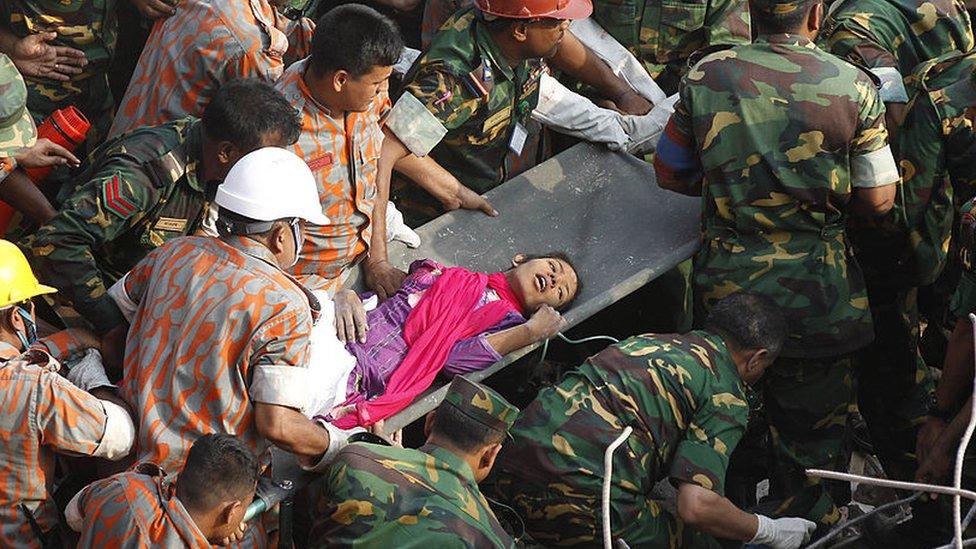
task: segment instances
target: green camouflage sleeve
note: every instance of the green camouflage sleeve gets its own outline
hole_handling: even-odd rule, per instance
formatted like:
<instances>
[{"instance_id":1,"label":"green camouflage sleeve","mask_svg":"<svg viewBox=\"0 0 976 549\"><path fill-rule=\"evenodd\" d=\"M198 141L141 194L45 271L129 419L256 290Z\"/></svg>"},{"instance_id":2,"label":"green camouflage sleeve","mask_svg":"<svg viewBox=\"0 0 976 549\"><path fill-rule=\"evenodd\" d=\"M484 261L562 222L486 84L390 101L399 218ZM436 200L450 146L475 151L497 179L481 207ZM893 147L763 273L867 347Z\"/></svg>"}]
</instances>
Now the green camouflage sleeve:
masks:
<instances>
[{"instance_id":1,"label":"green camouflage sleeve","mask_svg":"<svg viewBox=\"0 0 976 549\"><path fill-rule=\"evenodd\" d=\"M421 67L412 82L406 87L406 91L414 95L441 123L448 131L457 128L466 122L477 109L480 99L473 97L467 93L461 80L443 64L434 62Z\"/></svg>"},{"instance_id":2,"label":"green camouflage sleeve","mask_svg":"<svg viewBox=\"0 0 976 549\"><path fill-rule=\"evenodd\" d=\"M706 22L708 35L707 45L711 46L724 44L735 45L751 43L751 21L747 0L718 0L711 4Z\"/></svg>"},{"instance_id":3,"label":"green camouflage sleeve","mask_svg":"<svg viewBox=\"0 0 976 549\"><path fill-rule=\"evenodd\" d=\"M898 61L894 54L886 49L872 38L869 30L855 23L856 18L851 18L837 25L826 39L826 49L833 54L841 58L869 68L886 67L899 68Z\"/></svg>"},{"instance_id":4,"label":"green camouflage sleeve","mask_svg":"<svg viewBox=\"0 0 976 549\"><path fill-rule=\"evenodd\" d=\"M888 132L885 125L885 109L873 81L861 72L855 83L858 103L858 119L856 132L850 146L851 162L851 183L853 187L865 188L876 187L897 183L900 179L900 175L891 152L888 141Z\"/></svg>"},{"instance_id":5,"label":"green camouflage sleeve","mask_svg":"<svg viewBox=\"0 0 976 549\"><path fill-rule=\"evenodd\" d=\"M714 393L706 389L702 393L705 400L699 407L685 432L685 437L677 446L672 463L669 477L675 485L683 482L695 484L723 495L726 472L731 454L743 436L748 420L749 408L747 402L736 395L728 392Z\"/></svg>"},{"instance_id":6,"label":"green camouflage sleeve","mask_svg":"<svg viewBox=\"0 0 976 549\"><path fill-rule=\"evenodd\" d=\"M106 293L107 289L95 255L107 244L118 238L144 218L147 209L158 200L154 186L134 181L132 173L118 163L111 163L93 176L67 199L56 216L23 243L40 280L58 288L62 296L70 300L76 311L102 333L121 323L124 319L112 300Z\"/></svg>"}]
</instances>

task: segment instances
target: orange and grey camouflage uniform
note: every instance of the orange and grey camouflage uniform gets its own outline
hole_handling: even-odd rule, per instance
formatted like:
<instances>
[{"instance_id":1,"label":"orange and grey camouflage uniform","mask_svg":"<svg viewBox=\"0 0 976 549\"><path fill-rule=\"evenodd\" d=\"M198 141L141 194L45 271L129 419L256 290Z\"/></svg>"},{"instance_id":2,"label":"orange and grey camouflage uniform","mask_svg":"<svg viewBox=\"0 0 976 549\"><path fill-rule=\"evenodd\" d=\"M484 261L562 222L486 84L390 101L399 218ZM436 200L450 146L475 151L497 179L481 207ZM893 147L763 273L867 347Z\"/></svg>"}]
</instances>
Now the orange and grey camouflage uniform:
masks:
<instances>
[{"instance_id":1,"label":"orange and grey camouflage uniform","mask_svg":"<svg viewBox=\"0 0 976 549\"><path fill-rule=\"evenodd\" d=\"M80 547L144 548L153 547L208 549L212 546L195 523L192 517L176 496L175 475L166 475L156 464L144 463L129 471L93 483L82 490L69 505L66 513L70 524L76 520L81 527Z\"/></svg>"},{"instance_id":2,"label":"orange and grey camouflage uniform","mask_svg":"<svg viewBox=\"0 0 976 549\"><path fill-rule=\"evenodd\" d=\"M33 530L25 511L29 510L41 532L50 533L58 525L58 514L50 495L55 469L55 454L61 452L83 455L96 455L106 429L107 415L101 400L74 385L57 373L61 366L54 356L66 357L81 350L81 344L68 330L39 341L23 354L8 344L0 342L0 431L4 432L0 440L0 547L40 547L42 543Z\"/></svg>"},{"instance_id":3,"label":"orange and grey camouflage uniform","mask_svg":"<svg viewBox=\"0 0 976 549\"><path fill-rule=\"evenodd\" d=\"M362 112L348 112L341 118L333 117L329 108L317 102L312 96L303 78L308 63L307 59L290 66L275 86L302 115L302 131L298 141L289 149L307 162L315 177L324 211L333 224L325 226L308 225L300 260L292 271L309 289L334 291L341 283L345 271L352 265L364 258L369 246L373 227L372 216L377 190L376 180L380 153L383 141L382 121L390 107L389 97L384 91L375 98L369 110Z\"/></svg>"},{"instance_id":4,"label":"orange and grey camouflage uniform","mask_svg":"<svg viewBox=\"0 0 976 549\"><path fill-rule=\"evenodd\" d=\"M149 37L108 135L115 136L142 126L153 126L189 115L201 116L204 108L221 84L236 78L254 77L272 83L280 77L289 60L299 59L308 53L313 24L307 19L289 22L266 0L256 0L229 2L212 2L201 0L183 0L172 17L158 20Z\"/></svg>"},{"instance_id":5,"label":"orange and grey camouflage uniform","mask_svg":"<svg viewBox=\"0 0 976 549\"><path fill-rule=\"evenodd\" d=\"M127 338L121 394L139 418L135 459L154 463L166 470L180 470L195 438L207 433L235 434L259 457L269 448L269 443L257 430L253 414L254 402L302 409L306 403L305 380L308 340L313 321L310 299L296 281L279 269L269 249L247 237L232 236L226 238L188 237L177 239L151 252L111 289L112 296L134 312Z\"/></svg>"}]
</instances>

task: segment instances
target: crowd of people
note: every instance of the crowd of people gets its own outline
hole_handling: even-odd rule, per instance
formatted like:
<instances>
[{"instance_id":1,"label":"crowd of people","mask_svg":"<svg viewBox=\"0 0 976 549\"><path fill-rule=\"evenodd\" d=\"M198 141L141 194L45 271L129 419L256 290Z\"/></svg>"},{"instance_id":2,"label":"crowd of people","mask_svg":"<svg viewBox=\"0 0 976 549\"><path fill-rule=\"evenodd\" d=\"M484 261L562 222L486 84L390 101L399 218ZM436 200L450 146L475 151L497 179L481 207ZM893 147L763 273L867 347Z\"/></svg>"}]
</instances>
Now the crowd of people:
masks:
<instances>
[{"instance_id":1,"label":"crowd of people","mask_svg":"<svg viewBox=\"0 0 976 549\"><path fill-rule=\"evenodd\" d=\"M804 546L852 518L849 487L809 477L807 469L847 470L856 439L892 479L945 483L970 416L974 350L970 316L976 309L976 42L964 0L391 0L326 6L316 0L4 0L0 5L0 483L0 547L419 546L439 547L598 546L608 537L631 547ZM388 242L418 243L412 229L450 209L497 217L486 193L582 139L650 162L660 188L701 198L701 247L669 280L689 301L690 331L636 335L611 345L541 389L521 411L499 392L464 375L486 369L509 353L558 335L588 276L603 276L558 250L525 250L489 273L422 259L407 267L390 261ZM272 476L274 446L316 478L298 495L306 505L291 539L282 541L273 512L244 520L262 478ZM868 543L898 547L940 546L952 535L946 499L918 498L907 521L872 536ZM424 422L424 445L412 449L383 426L441 379L447 395ZM768 493L757 500L729 487L751 484L737 454L759 451ZM420 29L396 24L406 12L422 14ZM976 487L976 470L963 468L967 485ZM366 292L352 289L356 271Z\"/></svg>"}]
</instances>

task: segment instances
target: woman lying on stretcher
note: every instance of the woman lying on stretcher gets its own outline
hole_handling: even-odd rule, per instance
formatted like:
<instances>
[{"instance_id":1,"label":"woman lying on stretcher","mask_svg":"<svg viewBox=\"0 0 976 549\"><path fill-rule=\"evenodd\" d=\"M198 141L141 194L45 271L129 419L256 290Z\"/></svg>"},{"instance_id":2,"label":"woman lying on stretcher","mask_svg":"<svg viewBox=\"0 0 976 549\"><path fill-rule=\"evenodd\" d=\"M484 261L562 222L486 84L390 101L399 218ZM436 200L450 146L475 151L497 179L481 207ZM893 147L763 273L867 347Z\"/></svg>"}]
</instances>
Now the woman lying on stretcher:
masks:
<instances>
[{"instance_id":1,"label":"woman lying on stretcher","mask_svg":"<svg viewBox=\"0 0 976 549\"><path fill-rule=\"evenodd\" d=\"M322 415L341 428L370 425L400 411L431 385L441 370L451 376L485 369L511 351L554 336L565 324L558 311L568 306L576 298L580 286L577 273L566 255L556 253L545 256L516 255L508 271L490 274L476 273L460 268L447 268L431 260L414 261L401 288L389 299L375 306L375 296L364 301L351 290L340 291L334 299L335 329L330 329L328 304L323 302L323 316L313 331L310 366L315 394L309 415Z\"/></svg>"}]
</instances>

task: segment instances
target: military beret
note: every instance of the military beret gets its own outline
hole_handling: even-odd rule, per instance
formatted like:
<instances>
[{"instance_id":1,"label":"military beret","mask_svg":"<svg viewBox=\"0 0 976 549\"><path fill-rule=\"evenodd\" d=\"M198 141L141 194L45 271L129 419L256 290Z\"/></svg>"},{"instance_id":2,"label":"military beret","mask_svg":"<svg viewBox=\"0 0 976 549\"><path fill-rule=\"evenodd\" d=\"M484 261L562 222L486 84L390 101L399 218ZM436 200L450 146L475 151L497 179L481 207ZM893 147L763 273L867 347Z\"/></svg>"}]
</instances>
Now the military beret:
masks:
<instances>
[{"instance_id":1,"label":"military beret","mask_svg":"<svg viewBox=\"0 0 976 549\"><path fill-rule=\"evenodd\" d=\"M751 10L759 11L771 15L783 15L791 13L797 10L804 9L809 5L810 0L750 0L749 4Z\"/></svg>"},{"instance_id":2,"label":"military beret","mask_svg":"<svg viewBox=\"0 0 976 549\"><path fill-rule=\"evenodd\" d=\"M461 376L456 376L449 387L442 406L452 406L468 417L490 428L505 432L513 426L519 410L495 391L485 386L467 379Z\"/></svg>"},{"instance_id":3,"label":"military beret","mask_svg":"<svg viewBox=\"0 0 976 549\"><path fill-rule=\"evenodd\" d=\"M23 79L15 65L6 55L0 54L0 156L7 157L12 156L15 151L34 144L36 136L36 129L30 114L27 109L27 90Z\"/></svg>"}]
</instances>

